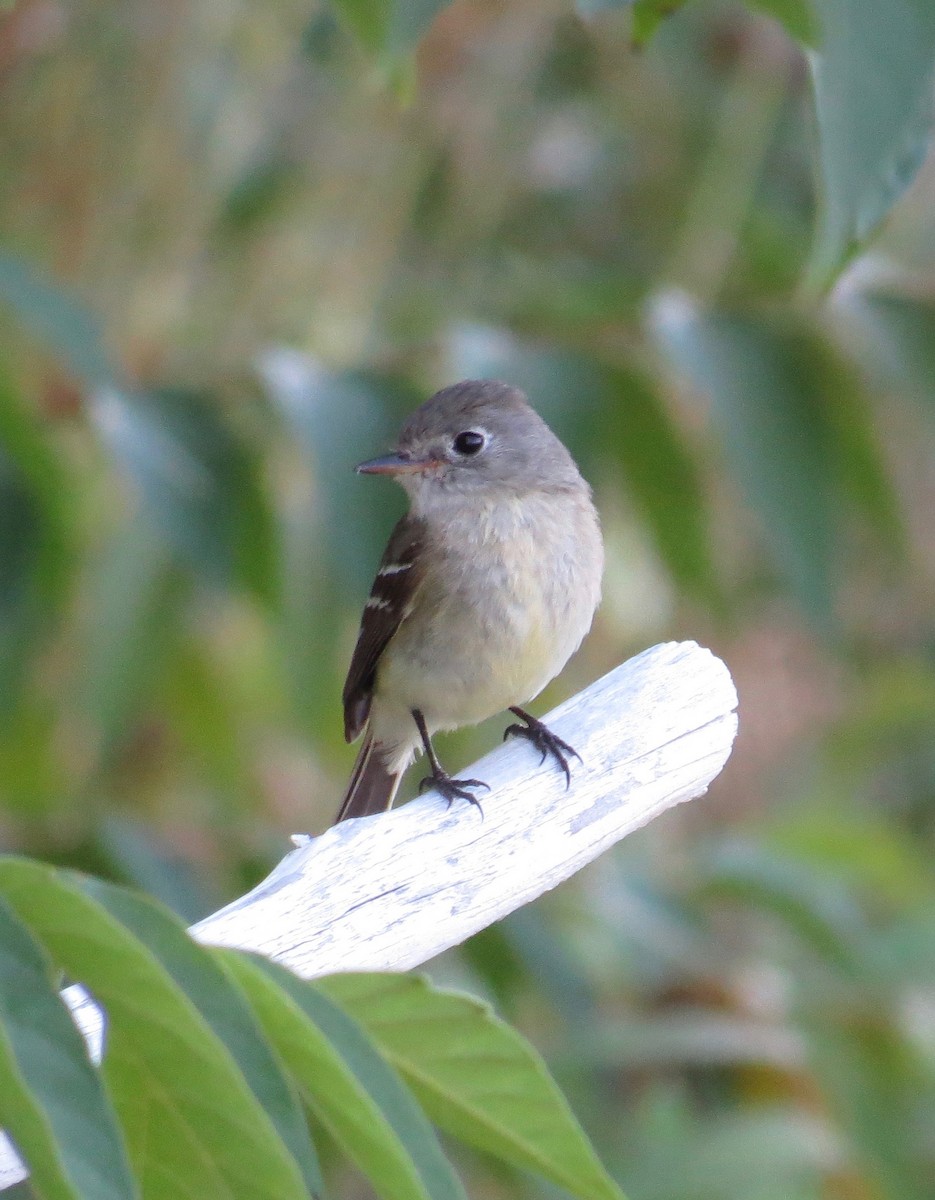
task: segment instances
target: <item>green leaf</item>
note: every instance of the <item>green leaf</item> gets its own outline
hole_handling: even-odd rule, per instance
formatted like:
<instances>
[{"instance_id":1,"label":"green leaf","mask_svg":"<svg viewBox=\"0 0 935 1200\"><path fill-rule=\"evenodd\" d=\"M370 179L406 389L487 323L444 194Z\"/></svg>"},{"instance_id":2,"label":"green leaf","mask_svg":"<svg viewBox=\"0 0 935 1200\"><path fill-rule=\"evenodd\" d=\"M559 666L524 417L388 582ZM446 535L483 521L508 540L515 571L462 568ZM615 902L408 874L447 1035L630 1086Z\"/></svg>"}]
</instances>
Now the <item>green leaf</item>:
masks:
<instances>
[{"instance_id":1,"label":"green leaf","mask_svg":"<svg viewBox=\"0 0 935 1200\"><path fill-rule=\"evenodd\" d=\"M108 1093L121 1121L135 1175L147 1200L199 1200L220 1195L232 1200L299 1200L308 1196L301 1174L225 1046L152 953L73 882L45 867L24 860L0 859L0 892L57 965L89 990L107 1014L107 1047L102 1070Z\"/></svg>"},{"instance_id":2,"label":"green leaf","mask_svg":"<svg viewBox=\"0 0 935 1200\"><path fill-rule=\"evenodd\" d=\"M148 948L226 1047L292 1157L300 1167L307 1189L319 1195L323 1188L319 1165L298 1098L288 1076L264 1035L240 988L216 957L193 941L183 924L151 899L99 880L85 878L78 881L84 893L97 902Z\"/></svg>"},{"instance_id":3,"label":"green leaf","mask_svg":"<svg viewBox=\"0 0 935 1200\"><path fill-rule=\"evenodd\" d=\"M857 351L881 378L885 386L892 386L893 380L923 402L929 415L935 416L935 303L902 295L872 292L855 297L847 306L847 311L858 321L859 341Z\"/></svg>"},{"instance_id":4,"label":"green leaf","mask_svg":"<svg viewBox=\"0 0 935 1200\"><path fill-rule=\"evenodd\" d=\"M645 47L651 39L662 22L681 8L686 0L636 0L633 4L633 14L632 35L634 43L637 47Z\"/></svg>"},{"instance_id":5,"label":"green leaf","mask_svg":"<svg viewBox=\"0 0 935 1200\"><path fill-rule=\"evenodd\" d=\"M465 1200L465 1193L440 1149L436 1136L415 1101L358 1025L322 993L271 962L225 953L223 959L241 982L270 1039L288 1063L313 1112L345 1152L367 1176L377 1193L388 1200Z\"/></svg>"},{"instance_id":6,"label":"green leaf","mask_svg":"<svg viewBox=\"0 0 935 1200\"><path fill-rule=\"evenodd\" d=\"M431 1119L450 1134L509 1163L535 1172L584 1200L621 1200L621 1191L607 1175L539 1055L520 1035L495 1017L486 1005L468 996L436 989L423 977L391 974L331 976L317 985L357 1019L408 1083Z\"/></svg>"},{"instance_id":7,"label":"green leaf","mask_svg":"<svg viewBox=\"0 0 935 1200\"><path fill-rule=\"evenodd\" d=\"M746 0L749 6L759 10L780 22L790 36L807 46L812 47L818 45L821 37L821 27L813 6L813 0Z\"/></svg>"},{"instance_id":8,"label":"green leaf","mask_svg":"<svg viewBox=\"0 0 935 1200\"><path fill-rule=\"evenodd\" d=\"M0 442L0 620L4 629L13 620L25 597L31 590L36 567L37 550L42 538L42 514L28 480L6 447Z\"/></svg>"},{"instance_id":9,"label":"green leaf","mask_svg":"<svg viewBox=\"0 0 935 1200\"><path fill-rule=\"evenodd\" d=\"M0 252L0 296L17 314L33 336L47 343L50 348L85 385L91 388L113 385L115 374L104 346L102 332L96 319L87 307L59 285L49 282L29 263L13 255Z\"/></svg>"},{"instance_id":10,"label":"green leaf","mask_svg":"<svg viewBox=\"0 0 935 1200\"><path fill-rule=\"evenodd\" d=\"M833 428L822 392L825 388L824 365L811 342L796 331L777 328L747 318L722 314L701 314L673 299L671 310L661 314L656 326L662 348L676 367L700 390L712 398L715 419L729 462L751 506L758 513L763 534L780 571L806 611L820 628L829 629L832 618L831 565L833 548L832 475Z\"/></svg>"},{"instance_id":11,"label":"green leaf","mask_svg":"<svg viewBox=\"0 0 935 1200\"><path fill-rule=\"evenodd\" d=\"M10 712L0 723L0 790L3 794L4 807L12 819L33 821L47 819L51 813L62 814L71 800L72 770L49 750L54 744L59 722L58 712L50 695L34 698L28 694L19 693L11 697Z\"/></svg>"},{"instance_id":12,"label":"green leaf","mask_svg":"<svg viewBox=\"0 0 935 1200\"><path fill-rule=\"evenodd\" d=\"M97 847L112 869L108 873L159 900L188 925L220 906L224 898L205 876L202 864L195 859L186 856L162 837L152 823L120 810L111 810L96 826Z\"/></svg>"},{"instance_id":13,"label":"green leaf","mask_svg":"<svg viewBox=\"0 0 935 1200\"><path fill-rule=\"evenodd\" d=\"M603 10L632 6L633 12L633 41L639 47L645 47L662 23L684 5L685 0L577 0L576 7L585 18ZM807 45L815 45L819 36L819 24L808 0L746 0L749 7L757 9L778 20L790 35Z\"/></svg>"},{"instance_id":14,"label":"green leaf","mask_svg":"<svg viewBox=\"0 0 935 1200\"><path fill-rule=\"evenodd\" d=\"M200 393L177 390L132 392L109 388L96 391L91 404L91 414L103 439L142 498L144 514L180 556L210 582L228 587L233 580L242 581L261 597L267 598L272 590L271 521L259 483L257 467L245 444L222 419L218 406Z\"/></svg>"},{"instance_id":15,"label":"green leaf","mask_svg":"<svg viewBox=\"0 0 935 1200\"><path fill-rule=\"evenodd\" d=\"M855 894L872 895L880 911L886 906L908 918L911 911L927 912L932 896L931 868L925 848L907 835L898 820L884 811L854 803L856 789L850 786L844 766L836 766L832 775L840 791L840 798L815 789L800 806L784 805L779 820L764 834L768 846L810 868L818 876L828 876L844 882ZM845 753L853 761L855 740L860 734L853 724L837 731ZM865 762L852 762L851 770L863 783L869 773ZM931 727L932 713L927 728Z\"/></svg>"},{"instance_id":16,"label":"green leaf","mask_svg":"<svg viewBox=\"0 0 935 1200\"><path fill-rule=\"evenodd\" d=\"M601 423L607 449L612 449L621 461L632 498L652 532L658 552L678 584L689 594L715 601L719 591L709 551L706 505L695 463L647 379L633 372L615 370L607 372L608 402L602 409Z\"/></svg>"},{"instance_id":17,"label":"green leaf","mask_svg":"<svg viewBox=\"0 0 935 1200\"><path fill-rule=\"evenodd\" d=\"M810 1062L821 1087L824 1101L847 1135L855 1161L852 1169L859 1172L869 1194L901 1200L931 1200L931 1174L918 1149L918 1123L920 1112L932 1111L935 1095L930 1068L916 1047L900 1036L899 1023L877 1005L874 1012L868 1011L849 1021L843 1014L831 1021L827 1012L815 1011L803 1020L808 1037Z\"/></svg>"},{"instance_id":18,"label":"green leaf","mask_svg":"<svg viewBox=\"0 0 935 1200\"><path fill-rule=\"evenodd\" d=\"M30 1172L33 1191L40 1200L126 1200L138 1196L119 1127L97 1071L89 1061L86 1046L60 996L49 957L4 901L0 898L0 1124L8 1132Z\"/></svg>"},{"instance_id":19,"label":"green leaf","mask_svg":"<svg viewBox=\"0 0 935 1200\"><path fill-rule=\"evenodd\" d=\"M351 31L366 49L374 54L381 51L385 43L392 5L384 0L333 0L335 8Z\"/></svg>"},{"instance_id":20,"label":"green leaf","mask_svg":"<svg viewBox=\"0 0 935 1200\"><path fill-rule=\"evenodd\" d=\"M392 63L412 53L438 12L448 6L448 0L333 0L334 6L351 31L369 52L387 63Z\"/></svg>"},{"instance_id":21,"label":"green leaf","mask_svg":"<svg viewBox=\"0 0 935 1200\"><path fill-rule=\"evenodd\" d=\"M389 530L373 520L373 507L362 499L361 478L354 473L356 463L377 454L394 439L397 425L391 414L396 410L402 415L416 407L424 398L392 381L353 371L332 372L310 356L281 346L269 350L260 361L260 372L273 404L301 449L315 477L316 553L321 573L342 573L347 583L365 594ZM322 543L326 558L322 564Z\"/></svg>"},{"instance_id":22,"label":"green leaf","mask_svg":"<svg viewBox=\"0 0 935 1200\"><path fill-rule=\"evenodd\" d=\"M172 567L171 552L158 532L137 514L132 514L97 551L89 563L74 700L99 739L105 756L131 729L152 683L165 669L166 656L177 615L179 596L178 578Z\"/></svg>"},{"instance_id":23,"label":"green leaf","mask_svg":"<svg viewBox=\"0 0 935 1200\"><path fill-rule=\"evenodd\" d=\"M69 563L65 508L70 486L36 424L21 406L11 383L0 373L0 712L9 712L18 693L20 679L56 605L63 599Z\"/></svg>"},{"instance_id":24,"label":"green leaf","mask_svg":"<svg viewBox=\"0 0 935 1200\"><path fill-rule=\"evenodd\" d=\"M822 207L811 269L812 285L826 288L850 257L869 236L915 176L924 157L932 129L935 70L935 3L925 0L815 0L822 27L821 49L810 55L820 140L819 153L822 188Z\"/></svg>"},{"instance_id":25,"label":"green leaf","mask_svg":"<svg viewBox=\"0 0 935 1200\"><path fill-rule=\"evenodd\" d=\"M887 569L904 567L909 560L906 531L898 497L883 461L882 445L873 421L873 416L855 372L842 372L837 382L838 386L828 388L828 406L835 444L835 457L841 471L841 482L869 523L877 539L877 549Z\"/></svg>"}]
</instances>

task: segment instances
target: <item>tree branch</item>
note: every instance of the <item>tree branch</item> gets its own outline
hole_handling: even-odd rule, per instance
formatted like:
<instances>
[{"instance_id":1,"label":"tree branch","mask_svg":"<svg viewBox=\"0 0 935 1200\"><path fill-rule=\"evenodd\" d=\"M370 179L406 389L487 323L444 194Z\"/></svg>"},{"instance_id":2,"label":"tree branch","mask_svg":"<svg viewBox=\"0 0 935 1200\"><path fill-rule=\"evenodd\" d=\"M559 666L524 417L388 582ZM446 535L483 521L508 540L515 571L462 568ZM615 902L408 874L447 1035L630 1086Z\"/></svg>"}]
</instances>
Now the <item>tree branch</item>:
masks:
<instances>
[{"instance_id":1,"label":"tree branch","mask_svg":"<svg viewBox=\"0 0 935 1200\"><path fill-rule=\"evenodd\" d=\"M315 839L303 836L299 845L251 892L191 928L199 941L257 951L276 959L306 978L342 971L408 969L455 945L560 883L609 847L668 808L703 794L728 759L737 730L736 693L726 666L707 650L687 642L660 644L628 661L546 716L547 725L578 750L568 791L562 773L549 763L540 765L535 751L526 741L511 740L470 768L468 773L488 781L491 791L482 795L483 815L467 803L449 807L433 792L389 813L341 823ZM79 987L64 993L95 1057L100 1054L100 1011ZM11 1159L0 1147L0 1188L14 1182Z\"/></svg>"},{"instance_id":2,"label":"tree branch","mask_svg":"<svg viewBox=\"0 0 935 1200\"><path fill-rule=\"evenodd\" d=\"M736 694L726 667L708 651L688 642L656 646L617 668L548 715L546 723L579 751L568 791L562 774L522 739L507 742L464 772L489 782L491 791L481 794L483 817L475 808L429 793L390 813L343 823L300 845L253 891L192 928L200 941L259 951L276 958L305 978L340 971L411 968L457 944L563 881L614 843L667 808L702 794L727 761L736 731Z\"/></svg>"}]
</instances>

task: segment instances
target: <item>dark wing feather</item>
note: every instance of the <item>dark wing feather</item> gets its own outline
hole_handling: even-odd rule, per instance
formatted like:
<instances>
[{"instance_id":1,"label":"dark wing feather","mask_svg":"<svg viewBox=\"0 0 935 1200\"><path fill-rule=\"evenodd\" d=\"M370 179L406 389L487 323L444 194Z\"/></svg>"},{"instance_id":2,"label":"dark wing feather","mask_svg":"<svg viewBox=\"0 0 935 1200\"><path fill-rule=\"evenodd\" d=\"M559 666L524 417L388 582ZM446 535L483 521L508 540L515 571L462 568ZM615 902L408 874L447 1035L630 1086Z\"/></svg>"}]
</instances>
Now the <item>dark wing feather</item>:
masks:
<instances>
[{"instance_id":1,"label":"dark wing feather","mask_svg":"<svg viewBox=\"0 0 935 1200\"><path fill-rule=\"evenodd\" d=\"M398 522L391 535L376 575L367 604L364 609L357 641L344 686L343 695L346 741L351 742L359 735L367 720L369 714L376 669L383 651L411 609L412 600L424 574L425 521L407 516Z\"/></svg>"}]
</instances>

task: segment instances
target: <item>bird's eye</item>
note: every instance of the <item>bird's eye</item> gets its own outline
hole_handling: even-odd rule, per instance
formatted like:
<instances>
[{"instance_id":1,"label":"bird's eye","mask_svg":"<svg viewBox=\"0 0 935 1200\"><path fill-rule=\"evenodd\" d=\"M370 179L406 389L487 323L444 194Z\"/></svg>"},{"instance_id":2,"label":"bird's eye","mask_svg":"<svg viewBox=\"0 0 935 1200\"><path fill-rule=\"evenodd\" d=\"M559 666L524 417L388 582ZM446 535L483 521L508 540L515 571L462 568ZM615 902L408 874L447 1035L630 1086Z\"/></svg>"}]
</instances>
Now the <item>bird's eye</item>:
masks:
<instances>
[{"instance_id":1,"label":"bird's eye","mask_svg":"<svg viewBox=\"0 0 935 1200\"><path fill-rule=\"evenodd\" d=\"M453 448L457 454L468 456L472 456L478 453L486 443L486 439L483 433L473 430L468 430L458 434L453 441Z\"/></svg>"}]
</instances>

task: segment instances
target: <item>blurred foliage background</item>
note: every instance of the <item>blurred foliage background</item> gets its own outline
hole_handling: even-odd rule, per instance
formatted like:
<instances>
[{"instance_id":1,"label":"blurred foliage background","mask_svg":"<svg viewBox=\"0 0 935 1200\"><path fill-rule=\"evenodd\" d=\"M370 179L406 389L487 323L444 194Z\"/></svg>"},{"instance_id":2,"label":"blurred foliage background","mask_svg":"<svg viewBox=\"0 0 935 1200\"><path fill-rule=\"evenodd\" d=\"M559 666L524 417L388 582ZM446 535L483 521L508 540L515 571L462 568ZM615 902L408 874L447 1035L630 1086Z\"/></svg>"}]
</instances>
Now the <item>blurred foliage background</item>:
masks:
<instances>
[{"instance_id":1,"label":"blurred foliage background","mask_svg":"<svg viewBox=\"0 0 935 1200\"><path fill-rule=\"evenodd\" d=\"M21 0L0 16L0 825L4 847L137 883L192 919L246 889L284 853L289 832L327 826L354 756L341 740L340 690L370 576L404 498L387 483L356 478L352 465L384 449L400 419L434 389L463 376L497 376L523 387L576 454L598 495L609 550L604 603L589 642L544 700L545 707L656 640L689 637L710 645L731 666L741 698L736 754L708 797L646 829L570 883L432 966L434 975L486 995L541 1048L630 1200L922 1200L935 1194L935 645L935 162L923 163L935 33L924 1L765 0L749 8L705 0L676 7L533 0L400 5L230 0ZM471 1196L555 1195L467 1159ZM443 758L455 768L500 739L501 721L447 739ZM881 156L889 103L920 110L894 161Z\"/></svg>"}]
</instances>

